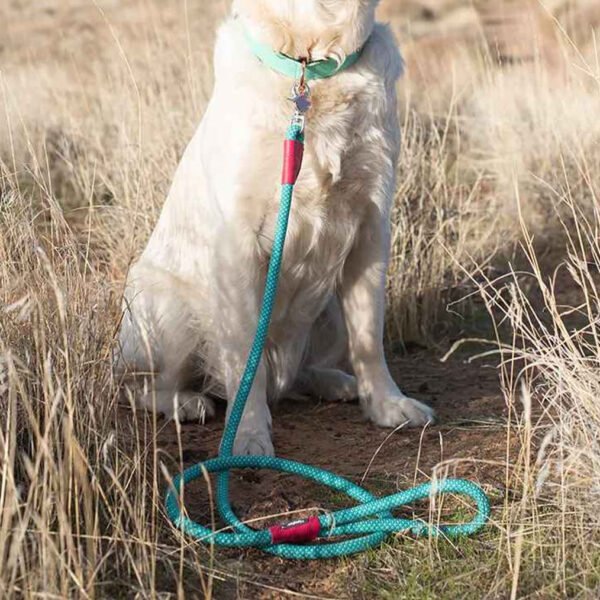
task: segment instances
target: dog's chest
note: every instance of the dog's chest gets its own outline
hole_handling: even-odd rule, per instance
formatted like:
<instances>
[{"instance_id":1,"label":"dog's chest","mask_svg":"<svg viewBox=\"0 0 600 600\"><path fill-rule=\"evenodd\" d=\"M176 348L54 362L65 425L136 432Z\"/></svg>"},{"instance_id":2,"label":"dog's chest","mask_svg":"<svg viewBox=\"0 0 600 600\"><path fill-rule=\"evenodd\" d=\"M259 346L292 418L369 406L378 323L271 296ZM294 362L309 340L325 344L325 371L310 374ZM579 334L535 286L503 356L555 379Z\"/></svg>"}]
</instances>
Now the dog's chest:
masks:
<instances>
[{"instance_id":1,"label":"dog's chest","mask_svg":"<svg viewBox=\"0 0 600 600\"><path fill-rule=\"evenodd\" d=\"M278 303L282 309L300 305L309 316L312 307L317 311L332 292L340 276L347 258L354 244L361 217L360 207L356 206L357 198L341 193L343 186L334 180L339 177L340 156L323 141L312 139L314 143L308 142L302 171L296 187L285 248L280 287L280 299ZM279 204L278 191L271 201L267 202L257 237L257 247L264 265L268 262L276 226Z\"/></svg>"},{"instance_id":2,"label":"dog's chest","mask_svg":"<svg viewBox=\"0 0 600 600\"><path fill-rule=\"evenodd\" d=\"M295 190L285 248L280 287L281 303L300 302L319 305L330 294L340 277L346 260L355 243L357 233L364 215L365 197L356 191L362 187L362 171L355 163L361 149L355 146L355 125L361 104L357 95L333 81L315 88L312 96L313 106L307 118L306 140L303 165ZM283 89L278 93L265 94L260 102L254 103L254 123L253 142L255 151L248 153L243 175L244 187L256 193L246 195L241 208L252 221L258 258L266 270L275 232L279 207L280 183L284 128L275 130L272 125L273 118L285 123L293 109Z\"/></svg>"}]
</instances>

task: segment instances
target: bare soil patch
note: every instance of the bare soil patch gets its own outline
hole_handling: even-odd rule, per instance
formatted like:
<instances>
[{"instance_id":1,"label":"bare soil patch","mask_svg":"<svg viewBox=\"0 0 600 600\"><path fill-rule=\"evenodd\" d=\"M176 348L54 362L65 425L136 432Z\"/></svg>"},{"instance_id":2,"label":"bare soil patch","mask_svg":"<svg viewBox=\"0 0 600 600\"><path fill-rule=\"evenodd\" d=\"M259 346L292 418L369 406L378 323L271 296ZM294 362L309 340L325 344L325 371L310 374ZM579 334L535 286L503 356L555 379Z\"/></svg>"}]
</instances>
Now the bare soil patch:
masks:
<instances>
[{"instance_id":1,"label":"bare soil patch","mask_svg":"<svg viewBox=\"0 0 600 600\"><path fill-rule=\"evenodd\" d=\"M424 430L383 430L365 421L357 403L330 403L312 399L283 401L274 409L273 416L275 446L279 456L313 464L339 473L355 481L364 480L364 485L377 493L390 493L428 480L437 468L451 476L467 477L483 485L496 500L503 497L507 470L507 427L509 412L500 388L498 371L493 364L469 363L459 358L443 363L430 352L391 360L394 375L408 394L430 403L438 413L439 423ZM253 551L218 551L216 557L219 569L231 573L231 580L217 587L216 598L268 598L317 595L331 597L365 597L361 589L353 589L346 576L351 561L334 561L303 563L282 560ZM317 507L330 508L348 502L315 485L277 473L252 472L233 475L233 502L241 517L248 519ZM222 410L217 418L206 424L186 424L181 427L181 453L175 424L160 422L159 447L177 464L181 455L186 467L217 454L223 426L224 415ZM206 486L203 482L190 487L187 502L191 516L206 523L211 523L212 510Z\"/></svg>"}]
</instances>

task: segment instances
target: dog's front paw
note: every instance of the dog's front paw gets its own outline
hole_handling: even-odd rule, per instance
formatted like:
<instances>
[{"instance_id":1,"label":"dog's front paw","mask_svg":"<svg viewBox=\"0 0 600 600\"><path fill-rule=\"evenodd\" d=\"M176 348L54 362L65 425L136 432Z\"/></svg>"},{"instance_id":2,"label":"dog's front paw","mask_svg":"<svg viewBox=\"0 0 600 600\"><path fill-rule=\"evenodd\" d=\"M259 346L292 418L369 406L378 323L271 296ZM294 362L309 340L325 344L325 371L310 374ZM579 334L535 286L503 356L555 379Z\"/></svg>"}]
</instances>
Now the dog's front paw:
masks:
<instances>
[{"instance_id":1,"label":"dog's front paw","mask_svg":"<svg viewBox=\"0 0 600 600\"><path fill-rule=\"evenodd\" d=\"M410 427L421 427L431 423L435 422L435 412L428 406L416 400L403 396L394 396L381 399L372 399L367 403L365 411L369 419L379 426L389 428L394 428L404 424Z\"/></svg>"},{"instance_id":2,"label":"dog's front paw","mask_svg":"<svg viewBox=\"0 0 600 600\"><path fill-rule=\"evenodd\" d=\"M233 450L233 454L237 456L275 456L274 446L271 439L271 435L269 431L258 431L240 430L237 434Z\"/></svg>"}]
</instances>

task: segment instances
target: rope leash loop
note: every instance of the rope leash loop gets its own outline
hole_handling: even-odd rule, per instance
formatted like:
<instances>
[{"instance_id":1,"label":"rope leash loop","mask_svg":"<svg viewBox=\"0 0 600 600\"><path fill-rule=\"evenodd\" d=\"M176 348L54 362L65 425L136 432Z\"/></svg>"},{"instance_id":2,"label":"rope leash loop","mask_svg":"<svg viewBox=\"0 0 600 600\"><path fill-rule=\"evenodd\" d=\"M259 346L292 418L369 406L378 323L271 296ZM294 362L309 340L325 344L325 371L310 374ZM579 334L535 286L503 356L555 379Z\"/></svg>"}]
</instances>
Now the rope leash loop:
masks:
<instances>
[{"instance_id":1,"label":"rope leash loop","mask_svg":"<svg viewBox=\"0 0 600 600\"><path fill-rule=\"evenodd\" d=\"M475 534L485 526L490 516L490 503L482 488L465 480L452 479L424 484L380 499L360 486L334 473L295 461L265 456L233 456L234 442L263 354L276 297L295 184L300 172L304 148L304 114L298 109L287 132L285 143L280 206L276 230L257 329L244 373L225 428L218 457L193 466L174 478L165 498L166 511L171 522L184 533L205 543L230 548L258 548L265 552L288 559L309 560L349 556L378 546L393 533L410 532L416 536L443 536L454 538ZM258 469L279 471L305 478L347 495L359 505L303 521L284 524L262 530L255 530L242 523L233 511L229 499L229 474L232 469ZM478 511L471 522L454 525L432 525L420 520L395 518L391 510L445 493L464 496L475 503ZM231 532L216 532L189 519L184 513L181 498L186 485L203 476L205 472L217 474L216 496L218 513ZM305 105L295 100L297 107Z\"/></svg>"},{"instance_id":2,"label":"rope leash loop","mask_svg":"<svg viewBox=\"0 0 600 600\"><path fill-rule=\"evenodd\" d=\"M338 475L316 467L285 459L260 456L231 456L216 458L194 466L175 478L167 494L166 503L167 514L174 525L188 535L204 543L231 548L259 548L264 551L284 558L306 560L349 556L380 545L389 535L408 532L417 537L445 537L453 539L475 534L486 524L490 513L489 500L481 488L470 482L452 479L426 484L379 499L360 486ZM182 510L180 493L190 482L203 477L204 473L226 473L235 469L251 469L272 470L302 477L345 494L360 504L354 507L326 514L303 521L281 525L262 530L253 530L240 522L228 524L235 529L233 533L216 532L189 519ZM477 513L471 522L453 525L431 525L425 521L394 517L390 511L444 493L459 495L469 499L477 506ZM339 541L329 540L348 536L361 536ZM221 499L217 491L217 507L221 510ZM321 543L305 544L314 540ZM298 535L299 530L306 535ZM293 544L285 542L295 540Z\"/></svg>"}]
</instances>

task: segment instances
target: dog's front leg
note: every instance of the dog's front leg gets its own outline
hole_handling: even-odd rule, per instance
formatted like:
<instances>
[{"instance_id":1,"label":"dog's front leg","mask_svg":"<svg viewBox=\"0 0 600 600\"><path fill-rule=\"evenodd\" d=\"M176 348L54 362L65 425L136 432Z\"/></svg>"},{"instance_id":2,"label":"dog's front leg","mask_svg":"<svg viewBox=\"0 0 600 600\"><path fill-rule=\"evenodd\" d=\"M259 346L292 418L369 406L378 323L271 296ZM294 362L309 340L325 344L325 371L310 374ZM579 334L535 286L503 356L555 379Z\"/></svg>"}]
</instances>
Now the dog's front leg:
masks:
<instances>
[{"instance_id":1,"label":"dog's front leg","mask_svg":"<svg viewBox=\"0 0 600 600\"><path fill-rule=\"evenodd\" d=\"M225 388L228 404L227 419L230 413L237 394L253 340L260 309L264 279L260 272L260 263L255 254L252 236L246 239L244 228L228 232L222 237L214 282L214 299L218 300L214 307L216 334L215 344L219 350L217 354L218 366ZM263 357L247 401L234 446L234 454L239 455L275 455L271 437L271 417L267 400L267 367Z\"/></svg>"},{"instance_id":2,"label":"dog's front leg","mask_svg":"<svg viewBox=\"0 0 600 600\"><path fill-rule=\"evenodd\" d=\"M243 417L235 440L234 455L259 455L274 456L274 449L271 437L272 420L267 401L267 373L263 359L260 366L245 407ZM226 382L228 402L227 418L228 420L239 386L240 379L244 368L247 355L236 352L225 352L223 357L227 362Z\"/></svg>"},{"instance_id":3,"label":"dog's front leg","mask_svg":"<svg viewBox=\"0 0 600 600\"><path fill-rule=\"evenodd\" d=\"M362 227L356 244L344 268L341 292L341 298L349 339L350 357L358 382L360 400L365 414L375 423L384 427L396 427L404 423L413 426L421 426L433 420L435 415L429 407L404 395L391 377L384 355L383 337L384 333L385 287L390 248L390 235L388 222L374 207L373 214Z\"/></svg>"}]
</instances>

